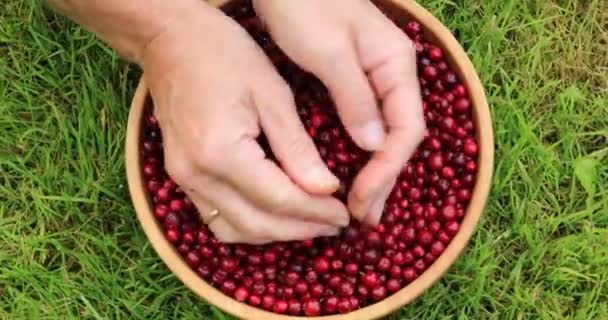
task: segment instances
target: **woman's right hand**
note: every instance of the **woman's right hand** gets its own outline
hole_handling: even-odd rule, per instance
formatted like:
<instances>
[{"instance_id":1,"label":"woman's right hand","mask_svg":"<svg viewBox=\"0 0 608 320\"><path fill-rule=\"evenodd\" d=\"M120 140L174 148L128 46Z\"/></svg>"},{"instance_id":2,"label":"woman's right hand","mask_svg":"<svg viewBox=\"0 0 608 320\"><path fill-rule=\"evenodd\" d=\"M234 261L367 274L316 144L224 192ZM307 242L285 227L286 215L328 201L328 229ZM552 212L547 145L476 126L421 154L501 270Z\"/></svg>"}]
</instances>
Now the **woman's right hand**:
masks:
<instances>
[{"instance_id":1,"label":"woman's right hand","mask_svg":"<svg viewBox=\"0 0 608 320\"><path fill-rule=\"evenodd\" d=\"M263 52L243 29L220 11L201 2L187 16L173 21L148 44L143 54L141 64L155 104L155 113L163 134L166 167L169 174L191 199L204 218L215 209L219 210L219 216L210 222L209 228L221 241L257 244L275 241L301 240L338 234L340 227L348 225L349 217L346 207L330 195L339 187L339 181L326 167L297 115L292 93ZM266 136L280 167L268 159L255 139L263 132Z\"/></svg>"}]
</instances>

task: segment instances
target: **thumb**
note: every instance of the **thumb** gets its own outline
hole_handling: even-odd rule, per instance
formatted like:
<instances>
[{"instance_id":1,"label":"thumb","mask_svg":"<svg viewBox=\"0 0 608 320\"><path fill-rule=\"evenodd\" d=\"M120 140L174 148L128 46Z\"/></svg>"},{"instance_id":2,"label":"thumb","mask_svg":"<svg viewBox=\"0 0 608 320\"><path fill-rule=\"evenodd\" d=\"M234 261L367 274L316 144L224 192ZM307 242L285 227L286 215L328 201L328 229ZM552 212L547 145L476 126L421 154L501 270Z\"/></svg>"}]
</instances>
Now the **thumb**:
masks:
<instances>
[{"instance_id":1,"label":"thumb","mask_svg":"<svg viewBox=\"0 0 608 320\"><path fill-rule=\"evenodd\" d=\"M291 91L286 83L277 75L268 81L262 81L258 83L264 83L264 87L257 90L254 94L254 102L258 111L262 128L274 154L290 178L307 192L315 194L331 194L337 190L340 182L337 177L333 175L322 160L312 140L306 131L297 113L295 103Z\"/></svg>"}]
</instances>

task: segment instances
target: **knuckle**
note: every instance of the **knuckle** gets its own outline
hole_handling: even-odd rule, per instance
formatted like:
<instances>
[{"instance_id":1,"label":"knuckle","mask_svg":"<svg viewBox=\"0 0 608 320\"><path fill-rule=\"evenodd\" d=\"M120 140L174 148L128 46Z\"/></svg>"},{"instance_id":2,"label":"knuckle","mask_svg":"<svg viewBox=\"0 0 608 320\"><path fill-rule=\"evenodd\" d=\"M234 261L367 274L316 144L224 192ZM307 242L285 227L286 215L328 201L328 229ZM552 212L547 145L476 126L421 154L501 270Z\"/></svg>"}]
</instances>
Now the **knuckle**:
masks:
<instances>
[{"instance_id":1,"label":"knuckle","mask_svg":"<svg viewBox=\"0 0 608 320\"><path fill-rule=\"evenodd\" d=\"M249 219L247 220L242 220L239 226L243 234L249 237L254 238L264 238L268 236L268 228L264 225L258 222L258 220Z\"/></svg>"},{"instance_id":2,"label":"knuckle","mask_svg":"<svg viewBox=\"0 0 608 320\"><path fill-rule=\"evenodd\" d=\"M290 197L289 192L284 188L282 188L277 190L271 195L269 204L272 211L275 212L284 212L288 210L290 201Z\"/></svg>"},{"instance_id":3,"label":"knuckle","mask_svg":"<svg viewBox=\"0 0 608 320\"><path fill-rule=\"evenodd\" d=\"M196 166L208 171L216 171L221 163L222 148L220 139L216 139L213 134L208 133L198 142L198 147L193 150L194 154L194 162Z\"/></svg>"}]
</instances>

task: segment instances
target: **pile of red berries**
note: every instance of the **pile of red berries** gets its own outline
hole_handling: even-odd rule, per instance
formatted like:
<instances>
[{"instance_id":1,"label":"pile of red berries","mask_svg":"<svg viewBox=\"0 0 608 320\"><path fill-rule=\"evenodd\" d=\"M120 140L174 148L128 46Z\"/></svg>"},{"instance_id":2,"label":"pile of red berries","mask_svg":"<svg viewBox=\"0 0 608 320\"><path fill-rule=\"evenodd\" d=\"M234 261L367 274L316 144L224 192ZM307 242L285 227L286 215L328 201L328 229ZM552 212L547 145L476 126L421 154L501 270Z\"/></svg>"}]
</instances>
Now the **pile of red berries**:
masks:
<instances>
[{"instance_id":1,"label":"pile of red berries","mask_svg":"<svg viewBox=\"0 0 608 320\"><path fill-rule=\"evenodd\" d=\"M205 280L226 294L241 302L279 314L315 316L349 312L381 300L403 288L420 276L442 253L458 231L470 199L476 178L478 149L470 101L465 88L446 60L442 49L424 39L421 25L415 21L401 22L395 21L416 44L424 111L427 127L425 138L412 158L404 167L386 204L381 224L372 229L361 227L355 220L340 236L256 246L223 244L219 242L200 220L197 210L164 170L161 132L149 109L145 121L145 139L140 143L144 160L143 169L148 191L154 205L154 215L164 230L166 239L174 245L190 267ZM335 195L344 200L353 178L369 158L369 154L356 146L341 124L327 90L317 78L303 71L286 57L262 28L250 5L242 5L229 12L255 39L264 49L295 94L299 115L328 167L341 179L343 186Z\"/></svg>"}]
</instances>

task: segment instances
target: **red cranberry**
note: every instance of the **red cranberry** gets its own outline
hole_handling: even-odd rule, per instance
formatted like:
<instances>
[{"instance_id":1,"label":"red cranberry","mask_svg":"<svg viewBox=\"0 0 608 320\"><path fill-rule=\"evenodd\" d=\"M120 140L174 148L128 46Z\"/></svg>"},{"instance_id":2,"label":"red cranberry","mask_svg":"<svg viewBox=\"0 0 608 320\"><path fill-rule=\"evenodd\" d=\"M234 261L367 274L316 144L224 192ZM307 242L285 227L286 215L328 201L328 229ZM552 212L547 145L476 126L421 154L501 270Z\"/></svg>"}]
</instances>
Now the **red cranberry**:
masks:
<instances>
[{"instance_id":1,"label":"red cranberry","mask_svg":"<svg viewBox=\"0 0 608 320\"><path fill-rule=\"evenodd\" d=\"M386 288L382 286L378 286L371 291L371 296L372 300L377 302L382 300L386 297L387 293L387 292Z\"/></svg>"},{"instance_id":2,"label":"red cranberry","mask_svg":"<svg viewBox=\"0 0 608 320\"><path fill-rule=\"evenodd\" d=\"M291 315L299 315L302 309L301 303L297 300L293 299L288 302L288 313Z\"/></svg>"},{"instance_id":3,"label":"red cranberry","mask_svg":"<svg viewBox=\"0 0 608 320\"><path fill-rule=\"evenodd\" d=\"M240 287L234 291L234 296L237 301L242 302L246 300L249 296L249 293L246 288Z\"/></svg>"},{"instance_id":4,"label":"red cranberry","mask_svg":"<svg viewBox=\"0 0 608 320\"><path fill-rule=\"evenodd\" d=\"M375 288L379 283L379 279L378 274L375 273L375 272L369 271L362 277L362 284L371 289Z\"/></svg>"},{"instance_id":5,"label":"red cranberry","mask_svg":"<svg viewBox=\"0 0 608 320\"><path fill-rule=\"evenodd\" d=\"M472 157L478 156L477 155L478 151L478 147L477 143L473 140L471 139L469 139L465 141L464 147L464 151L465 155Z\"/></svg>"},{"instance_id":6,"label":"red cranberry","mask_svg":"<svg viewBox=\"0 0 608 320\"><path fill-rule=\"evenodd\" d=\"M321 284L317 283L317 284L312 285L311 290L310 292L313 297L318 298L322 296L325 288Z\"/></svg>"},{"instance_id":7,"label":"red cranberry","mask_svg":"<svg viewBox=\"0 0 608 320\"><path fill-rule=\"evenodd\" d=\"M400 290L401 288L401 284L399 280L397 279L389 279L386 285L388 292L393 293L394 293Z\"/></svg>"},{"instance_id":8,"label":"red cranberry","mask_svg":"<svg viewBox=\"0 0 608 320\"><path fill-rule=\"evenodd\" d=\"M453 221L456 217L456 208L452 205L446 205L446 206L442 208L441 212L442 218L445 221Z\"/></svg>"},{"instance_id":9,"label":"red cranberry","mask_svg":"<svg viewBox=\"0 0 608 320\"><path fill-rule=\"evenodd\" d=\"M169 208L167 205L163 204L157 204L155 207L154 214L156 218L160 220L164 220L168 214L169 212Z\"/></svg>"},{"instance_id":10,"label":"red cranberry","mask_svg":"<svg viewBox=\"0 0 608 320\"><path fill-rule=\"evenodd\" d=\"M338 308L338 304L340 300L337 296L330 296L325 300L323 305L323 309L327 314L331 314L336 312Z\"/></svg>"},{"instance_id":11,"label":"red cranberry","mask_svg":"<svg viewBox=\"0 0 608 320\"><path fill-rule=\"evenodd\" d=\"M413 282L417 277L417 275L415 269L411 267L407 268L406 267L403 271L403 278L406 282L407 283Z\"/></svg>"},{"instance_id":12,"label":"red cranberry","mask_svg":"<svg viewBox=\"0 0 608 320\"><path fill-rule=\"evenodd\" d=\"M386 257L382 257L379 261L377 265L377 269L380 271L385 272L389 270L390 270L391 265L391 261L390 259Z\"/></svg>"},{"instance_id":13,"label":"red cranberry","mask_svg":"<svg viewBox=\"0 0 608 320\"><path fill-rule=\"evenodd\" d=\"M305 315L311 317L315 316L319 316L321 313L321 307L319 301L314 299L310 299L304 303L304 307L303 307Z\"/></svg>"},{"instance_id":14,"label":"red cranberry","mask_svg":"<svg viewBox=\"0 0 608 320\"><path fill-rule=\"evenodd\" d=\"M180 236L179 232L175 229L167 229L169 230L165 231L165 237L168 241L172 243L176 243L179 241L180 237Z\"/></svg>"},{"instance_id":15,"label":"red cranberry","mask_svg":"<svg viewBox=\"0 0 608 320\"><path fill-rule=\"evenodd\" d=\"M434 241L431 247L431 251L430 251L434 256L438 256L442 254L445 248L445 245L440 241Z\"/></svg>"},{"instance_id":16,"label":"red cranberry","mask_svg":"<svg viewBox=\"0 0 608 320\"><path fill-rule=\"evenodd\" d=\"M346 313L350 311L351 307L350 298L342 298L339 302L337 308L338 306L338 311L341 313Z\"/></svg>"},{"instance_id":17,"label":"red cranberry","mask_svg":"<svg viewBox=\"0 0 608 320\"><path fill-rule=\"evenodd\" d=\"M345 273L352 276L357 274L358 272L359 267L357 264L353 263L347 263L345 267Z\"/></svg>"},{"instance_id":18,"label":"red cranberry","mask_svg":"<svg viewBox=\"0 0 608 320\"><path fill-rule=\"evenodd\" d=\"M460 227L458 222L452 220L452 221L447 222L446 225L445 230L447 234L451 236L455 236L457 233Z\"/></svg>"},{"instance_id":19,"label":"red cranberry","mask_svg":"<svg viewBox=\"0 0 608 320\"><path fill-rule=\"evenodd\" d=\"M430 46L428 50L428 56L431 60L435 61L439 61L442 60L443 56L443 52L442 51L439 47L434 46Z\"/></svg>"},{"instance_id":20,"label":"red cranberry","mask_svg":"<svg viewBox=\"0 0 608 320\"><path fill-rule=\"evenodd\" d=\"M186 261L189 266L193 268L195 268L200 264L201 260L201 258L197 251L190 251L186 256Z\"/></svg>"},{"instance_id":21,"label":"red cranberry","mask_svg":"<svg viewBox=\"0 0 608 320\"><path fill-rule=\"evenodd\" d=\"M418 234L417 238L418 242L419 243L424 246L428 246L432 243L433 239L433 234L429 231L425 229L426 230L421 230Z\"/></svg>"},{"instance_id":22,"label":"red cranberry","mask_svg":"<svg viewBox=\"0 0 608 320\"><path fill-rule=\"evenodd\" d=\"M250 295L249 298L248 303L253 306L256 307L260 305L262 301L262 299L257 295ZM238 301L239 301L239 299L235 299Z\"/></svg>"},{"instance_id":23,"label":"red cranberry","mask_svg":"<svg viewBox=\"0 0 608 320\"><path fill-rule=\"evenodd\" d=\"M328 272L330 268L330 264L327 258L323 257L320 257L316 259L314 263L314 268L316 272L320 273L324 273Z\"/></svg>"},{"instance_id":24,"label":"red cranberry","mask_svg":"<svg viewBox=\"0 0 608 320\"><path fill-rule=\"evenodd\" d=\"M267 310L271 310L273 307L275 303L275 297L272 295L267 294L262 297L262 308L266 309Z\"/></svg>"},{"instance_id":25,"label":"red cranberry","mask_svg":"<svg viewBox=\"0 0 608 320\"><path fill-rule=\"evenodd\" d=\"M278 301L276 301L273 307L273 312L280 314L285 314L283 313L287 312L288 307L288 303L286 301L280 300Z\"/></svg>"}]
</instances>

